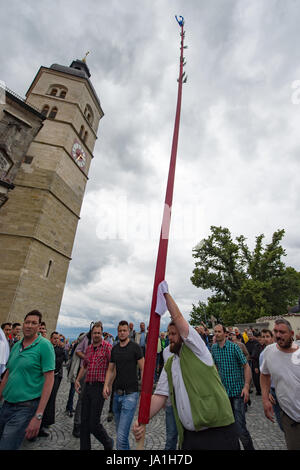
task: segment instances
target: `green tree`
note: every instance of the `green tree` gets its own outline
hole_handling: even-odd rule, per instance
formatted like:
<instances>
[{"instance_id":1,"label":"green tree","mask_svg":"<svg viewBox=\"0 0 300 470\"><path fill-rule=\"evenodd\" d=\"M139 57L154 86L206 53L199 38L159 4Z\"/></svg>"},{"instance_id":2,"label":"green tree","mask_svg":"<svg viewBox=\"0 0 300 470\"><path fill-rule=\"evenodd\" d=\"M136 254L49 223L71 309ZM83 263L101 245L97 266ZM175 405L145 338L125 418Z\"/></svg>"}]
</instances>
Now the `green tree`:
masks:
<instances>
[{"instance_id":1,"label":"green tree","mask_svg":"<svg viewBox=\"0 0 300 470\"><path fill-rule=\"evenodd\" d=\"M300 291L300 273L291 267L286 267L281 258L287 255L281 244L285 231L281 230L274 232L271 242L263 246L264 234L257 236L253 252L249 249L246 243L246 238L242 235L233 239L228 228L212 226L210 236L199 244L193 251L193 256L196 260L191 281L195 286L211 290L213 294L208 300L207 310L218 304L222 311L222 319L227 324L242 322L252 322L262 316L268 315L272 316L286 313L288 305L297 304Z\"/></svg>"},{"instance_id":2,"label":"green tree","mask_svg":"<svg viewBox=\"0 0 300 470\"><path fill-rule=\"evenodd\" d=\"M212 322L211 317L215 317L214 318L216 322L221 323L223 320L222 314L225 306L225 304L221 302L217 302L213 303L209 301L207 305L205 302L199 301L197 306L194 305L190 314L189 323L193 326L200 325L203 321L207 327L212 328Z\"/></svg>"},{"instance_id":3,"label":"green tree","mask_svg":"<svg viewBox=\"0 0 300 470\"><path fill-rule=\"evenodd\" d=\"M197 306L196 307L193 303L192 308L193 306L191 314L190 312L190 317L189 322L192 326L196 326L202 323L202 322L206 323L207 319L207 306L205 302L199 301Z\"/></svg>"}]
</instances>

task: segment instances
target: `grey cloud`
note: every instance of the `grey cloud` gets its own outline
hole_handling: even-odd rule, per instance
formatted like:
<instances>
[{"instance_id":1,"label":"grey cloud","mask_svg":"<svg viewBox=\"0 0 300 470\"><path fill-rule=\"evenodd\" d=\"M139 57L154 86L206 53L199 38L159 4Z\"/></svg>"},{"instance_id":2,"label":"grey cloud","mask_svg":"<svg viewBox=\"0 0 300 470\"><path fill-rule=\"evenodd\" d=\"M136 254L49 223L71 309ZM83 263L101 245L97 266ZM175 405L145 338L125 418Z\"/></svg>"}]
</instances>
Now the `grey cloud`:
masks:
<instances>
[{"instance_id":1,"label":"grey cloud","mask_svg":"<svg viewBox=\"0 0 300 470\"><path fill-rule=\"evenodd\" d=\"M97 229L98 219L95 213L89 210L85 213L83 207L83 214L79 222L76 236L72 253L72 259L68 274L67 282L76 286L84 286L93 281L105 267L111 263L112 258L117 259L120 263L125 262L131 254L132 250L126 241L118 240L104 240L100 238Z\"/></svg>"},{"instance_id":2,"label":"grey cloud","mask_svg":"<svg viewBox=\"0 0 300 470\"><path fill-rule=\"evenodd\" d=\"M131 250L126 244L121 242L118 240L100 240L96 239L93 241L92 237L88 236L88 243L81 236L80 230L76 239L76 245L72 254L72 260L70 264L67 281L74 286L83 286L93 281L99 274L104 267L110 264L112 254L121 262L127 259Z\"/></svg>"},{"instance_id":3,"label":"grey cloud","mask_svg":"<svg viewBox=\"0 0 300 470\"><path fill-rule=\"evenodd\" d=\"M199 239L207 235L210 225L223 225L250 238L258 233L271 233L280 226L286 228L285 242L291 264L299 265L297 234L299 224L297 183L299 107L291 105L291 82L300 78L298 41L299 11L297 2L272 0L200 2L121 1L54 1L50 3L30 0L23 4L12 0L4 6L9 27L2 23L7 44L0 51L4 79L10 88L21 94L25 93L40 65L66 64L90 51L87 61L92 75L91 79L100 99L105 115L101 121L85 199L95 197L95 203L83 206L71 262L62 310L75 318L96 319L100 311L108 322L116 322L116 316L126 316L138 326L139 319L148 319L157 249L149 250L136 240L100 240L94 230L94 221L88 210L98 210L97 193L103 189L112 195L118 190L125 192L130 203L139 202L148 206L153 202L160 204L164 197L175 115L179 49L179 30L173 14L184 15L186 22L186 52L188 81L184 88L175 185L175 204L198 199L202 209ZM185 242L173 242L174 227L171 223L171 239L168 258L167 273L176 298L187 316L190 306L206 296L189 283L192 267L191 251ZM119 291L112 299L107 285L115 272L111 266L122 268L126 274L119 281ZM75 294L84 296L87 286L92 297L90 305L76 305L73 312L68 309ZM137 280L141 281L144 292L125 291ZM221 106L223 114L218 121L216 114ZM162 318L162 325L167 325L168 316Z\"/></svg>"}]
</instances>

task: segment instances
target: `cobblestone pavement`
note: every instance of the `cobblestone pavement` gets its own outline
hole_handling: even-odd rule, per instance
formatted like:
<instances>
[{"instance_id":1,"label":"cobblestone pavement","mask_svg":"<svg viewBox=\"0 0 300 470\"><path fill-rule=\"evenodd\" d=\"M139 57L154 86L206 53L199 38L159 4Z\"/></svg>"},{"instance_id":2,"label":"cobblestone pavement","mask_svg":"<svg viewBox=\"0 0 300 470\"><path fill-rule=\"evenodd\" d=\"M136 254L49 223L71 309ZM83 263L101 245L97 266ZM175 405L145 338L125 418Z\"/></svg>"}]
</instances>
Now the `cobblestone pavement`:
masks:
<instances>
[{"instance_id":1,"label":"cobblestone pavement","mask_svg":"<svg viewBox=\"0 0 300 470\"><path fill-rule=\"evenodd\" d=\"M64 376L57 396L56 407L56 422L48 429L50 436L46 438L42 437L38 438L35 442L24 441L20 450L79 450L80 447L78 438L73 437L72 433L73 427L73 418L68 417L65 410L70 385ZM260 450L286 450L286 446L283 434L277 424L269 421L264 416L261 397L252 392L251 397L251 405L246 413L247 427L252 437L255 449ZM162 409L151 421L147 426L145 442L145 450L163 450L165 443L165 415ZM116 441L115 427L114 421L108 423L106 419L108 412L109 401L106 401L102 413L102 421L109 435ZM103 446L92 436L92 450L102 450ZM135 441L132 432L130 434L130 446L132 450L135 449ZM76 406L77 394L75 393L74 402ZM67 375L65 369L63 374Z\"/></svg>"}]
</instances>

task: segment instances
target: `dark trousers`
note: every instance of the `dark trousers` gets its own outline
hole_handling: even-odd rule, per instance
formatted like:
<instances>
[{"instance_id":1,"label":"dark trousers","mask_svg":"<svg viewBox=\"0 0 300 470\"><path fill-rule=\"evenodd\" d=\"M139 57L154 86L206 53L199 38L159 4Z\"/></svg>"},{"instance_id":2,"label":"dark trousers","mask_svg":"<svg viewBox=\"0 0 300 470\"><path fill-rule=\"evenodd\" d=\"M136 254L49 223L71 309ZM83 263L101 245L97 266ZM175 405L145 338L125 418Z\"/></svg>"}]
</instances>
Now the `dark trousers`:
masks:
<instances>
[{"instance_id":1,"label":"dark trousers","mask_svg":"<svg viewBox=\"0 0 300 470\"><path fill-rule=\"evenodd\" d=\"M67 403L66 407L66 411L73 412L73 404L75 392L75 385L72 381L70 384L69 394Z\"/></svg>"},{"instance_id":2,"label":"dark trousers","mask_svg":"<svg viewBox=\"0 0 300 470\"><path fill-rule=\"evenodd\" d=\"M112 448L112 440L107 433L100 421L102 411L104 403L104 399L102 394L103 388L103 383L98 382L93 384L86 383L83 393L81 407L80 445L80 450L91 450L91 444L90 435L92 434L104 445L104 449L111 450Z\"/></svg>"},{"instance_id":3,"label":"dark trousers","mask_svg":"<svg viewBox=\"0 0 300 470\"><path fill-rule=\"evenodd\" d=\"M55 423L55 406L56 398L58 391L62 378L61 376L55 374L54 379L54 384L52 389L51 394L47 403L44 413L41 425L41 428L45 426L49 426Z\"/></svg>"},{"instance_id":4,"label":"dark trousers","mask_svg":"<svg viewBox=\"0 0 300 470\"><path fill-rule=\"evenodd\" d=\"M288 450L300 450L300 423L296 422L292 419L282 410L281 411L281 419L282 427L283 429Z\"/></svg>"},{"instance_id":5,"label":"dark trousers","mask_svg":"<svg viewBox=\"0 0 300 470\"><path fill-rule=\"evenodd\" d=\"M184 438L182 446L182 450L240 450L238 435L235 423L231 424L232 425L221 427L209 428L205 430L196 432L192 431L184 430Z\"/></svg>"},{"instance_id":6,"label":"dark trousers","mask_svg":"<svg viewBox=\"0 0 300 470\"><path fill-rule=\"evenodd\" d=\"M259 372L255 372L256 365L252 362L254 361L250 361L250 365L252 374L252 379L257 393L260 394L261 394L260 380L260 374L259 367L257 367L258 371Z\"/></svg>"}]
</instances>

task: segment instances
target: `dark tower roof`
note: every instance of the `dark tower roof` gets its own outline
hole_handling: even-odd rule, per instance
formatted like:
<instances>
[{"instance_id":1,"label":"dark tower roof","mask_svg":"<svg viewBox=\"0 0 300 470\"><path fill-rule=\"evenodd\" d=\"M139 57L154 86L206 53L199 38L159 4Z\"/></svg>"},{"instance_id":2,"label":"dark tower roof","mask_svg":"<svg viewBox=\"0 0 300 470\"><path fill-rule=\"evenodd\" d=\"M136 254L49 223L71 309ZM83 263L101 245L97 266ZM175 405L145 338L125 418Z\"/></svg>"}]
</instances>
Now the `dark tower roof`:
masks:
<instances>
[{"instance_id":1,"label":"dark tower roof","mask_svg":"<svg viewBox=\"0 0 300 470\"><path fill-rule=\"evenodd\" d=\"M91 75L88 67L85 61L86 60L82 60L76 59L77 60L73 60L70 66L65 66L57 64L51 64L50 69L60 72L76 76L87 80L100 107L101 109L101 106L100 101L94 88L90 80Z\"/></svg>"},{"instance_id":2,"label":"dark tower roof","mask_svg":"<svg viewBox=\"0 0 300 470\"><path fill-rule=\"evenodd\" d=\"M76 59L77 60L72 61L71 65L68 67L69 66L64 66L57 64L52 64L50 68L59 71L66 73L72 74L73 75L84 78L89 79L91 75L88 67L85 61Z\"/></svg>"},{"instance_id":3,"label":"dark tower roof","mask_svg":"<svg viewBox=\"0 0 300 470\"><path fill-rule=\"evenodd\" d=\"M89 79L91 75L88 67L85 60L77 60L79 59L75 60L71 63L70 67L75 69L78 70L84 71L88 77Z\"/></svg>"}]
</instances>

